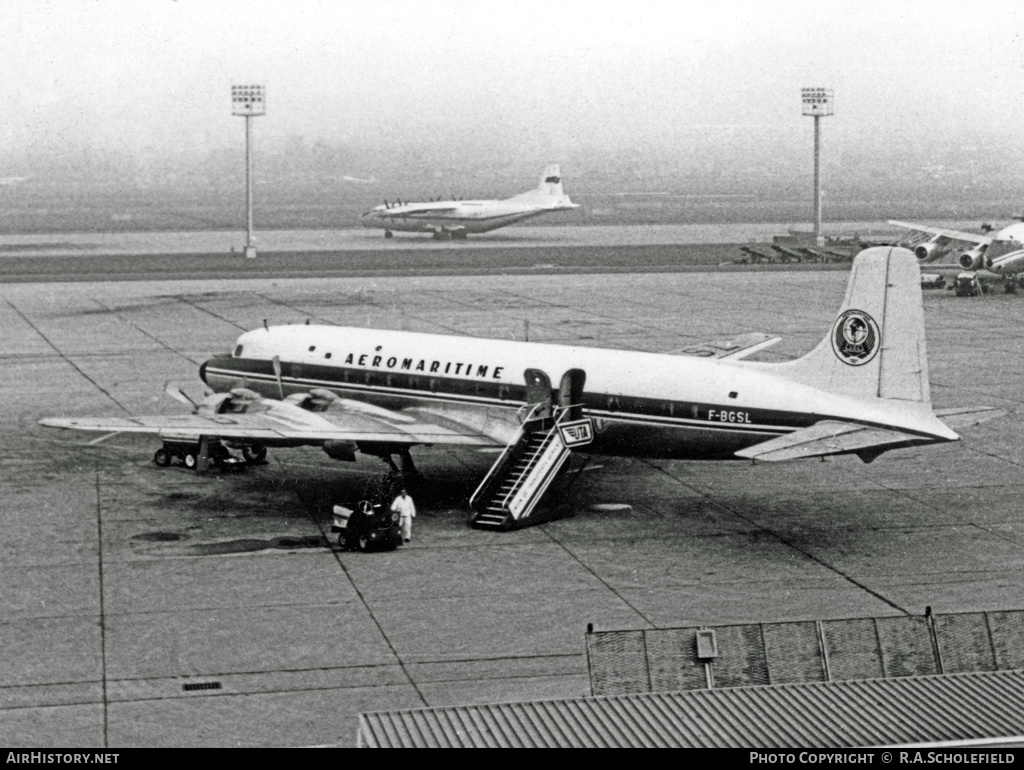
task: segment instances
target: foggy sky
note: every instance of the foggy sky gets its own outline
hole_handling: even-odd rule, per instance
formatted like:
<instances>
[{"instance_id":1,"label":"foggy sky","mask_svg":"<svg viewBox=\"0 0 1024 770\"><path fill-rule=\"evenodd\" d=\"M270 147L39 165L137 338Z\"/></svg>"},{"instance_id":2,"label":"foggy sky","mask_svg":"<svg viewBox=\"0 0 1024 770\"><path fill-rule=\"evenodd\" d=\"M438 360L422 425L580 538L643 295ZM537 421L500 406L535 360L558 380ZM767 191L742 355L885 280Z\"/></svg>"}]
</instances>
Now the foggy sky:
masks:
<instances>
[{"instance_id":1,"label":"foggy sky","mask_svg":"<svg viewBox=\"0 0 1024 770\"><path fill-rule=\"evenodd\" d=\"M828 147L870 152L870 148L898 139L903 147L949 145L954 151L994 136L998 142L1015 142L1024 114L1024 58L1019 1L772 2L647 2L479 2L383 0L376 2L253 2L202 0L5 0L0 6L0 101L4 117L0 153L99 149L152 158L191 156L240 144L243 120L230 115L231 84L265 83L269 114L256 120L257 137L266 146L297 140L392 148L444 144L478 158L492 152L553 160L594 147L635 152L647 158L691 152L721 136L751 148L806 140L811 121L800 116L799 88L824 85L836 89L836 116L826 119ZM17 172L0 157L0 175Z\"/></svg>"}]
</instances>

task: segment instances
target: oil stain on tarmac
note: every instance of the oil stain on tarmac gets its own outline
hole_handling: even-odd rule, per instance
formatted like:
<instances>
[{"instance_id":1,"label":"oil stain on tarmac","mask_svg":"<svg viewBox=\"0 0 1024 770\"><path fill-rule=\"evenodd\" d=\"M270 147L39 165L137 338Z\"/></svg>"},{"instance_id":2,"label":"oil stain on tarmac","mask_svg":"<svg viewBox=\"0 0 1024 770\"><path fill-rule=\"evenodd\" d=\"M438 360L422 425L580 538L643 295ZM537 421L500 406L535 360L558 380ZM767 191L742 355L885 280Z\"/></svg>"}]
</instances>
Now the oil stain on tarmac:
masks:
<instances>
[{"instance_id":1,"label":"oil stain on tarmac","mask_svg":"<svg viewBox=\"0 0 1024 770\"><path fill-rule=\"evenodd\" d=\"M189 543L182 549L176 549L179 555L198 556L217 556L273 550L292 551L302 549L321 549L330 547L325 537L318 535L310 536L283 536L266 539L250 538L201 543ZM156 531L133 536L132 540L141 543L174 543L186 540L188 536L180 533Z\"/></svg>"}]
</instances>

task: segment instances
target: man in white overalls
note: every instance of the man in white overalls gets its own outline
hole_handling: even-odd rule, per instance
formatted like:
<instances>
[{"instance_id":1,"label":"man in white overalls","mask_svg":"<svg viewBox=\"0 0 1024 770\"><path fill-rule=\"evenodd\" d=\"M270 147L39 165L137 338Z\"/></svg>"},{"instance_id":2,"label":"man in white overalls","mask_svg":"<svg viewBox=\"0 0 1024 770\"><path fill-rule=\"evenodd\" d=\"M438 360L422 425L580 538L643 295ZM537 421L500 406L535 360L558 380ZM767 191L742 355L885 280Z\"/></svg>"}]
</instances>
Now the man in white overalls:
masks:
<instances>
[{"instance_id":1,"label":"man in white overalls","mask_svg":"<svg viewBox=\"0 0 1024 770\"><path fill-rule=\"evenodd\" d=\"M415 505L411 497L408 496L406 491L403 487L391 506L391 510L399 513L401 531L402 537L405 543L409 543L411 539L412 518L416 515Z\"/></svg>"}]
</instances>

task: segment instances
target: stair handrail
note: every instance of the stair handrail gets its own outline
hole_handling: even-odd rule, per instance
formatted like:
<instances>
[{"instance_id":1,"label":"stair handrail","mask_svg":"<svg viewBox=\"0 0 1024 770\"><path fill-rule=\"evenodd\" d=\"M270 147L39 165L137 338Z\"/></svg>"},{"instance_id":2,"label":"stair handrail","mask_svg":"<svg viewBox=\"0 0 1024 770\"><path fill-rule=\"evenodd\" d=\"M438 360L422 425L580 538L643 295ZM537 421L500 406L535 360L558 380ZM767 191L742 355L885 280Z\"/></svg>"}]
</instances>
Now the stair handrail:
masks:
<instances>
[{"instance_id":1,"label":"stair handrail","mask_svg":"<svg viewBox=\"0 0 1024 770\"><path fill-rule=\"evenodd\" d=\"M541 445L541 452L545 451L557 430L558 417L554 420L555 424L543 431L537 431L545 433ZM507 509L509 500L517 493L521 487L521 481L525 476L520 478L504 496L501 500L500 506ZM566 412L570 407L555 407L556 414L560 408Z\"/></svg>"},{"instance_id":2,"label":"stair handrail","mask_svg":"<svg viewBox=\"0 0 1024 770\"><path fill-rule=\"evenodd\" d=\"M541 407L546 405L541 402L532 403L525 403L518 408L517 415L520 421L520 428L516 436L504 449L497 460L492 467L492 470L502 466L510 453L523 437L525 429L525 425L533 416L533 414ZM490 472L471 497L471 500L476 499L477 495L486 485L490 478ZM526 417L522 417L524 410L530 407L530 410ZM503 500L507 501L507 497Z\"/></svg>"},{"instance_id":3,"label":"stair handrail","mask_svg":"<svg viewBox=\"0 0 1024 770\"><path fill-rule=\"evenodd\" d=\"M565 406L556 406L554 409L554 422L557 424L561 422L564 416L570 413L575 408L582 407L582 403L577 404L573 404Z\"/></svg>"},{"instance_id":4,"label":"stair handrail","mask_svg":"<svg viewBox=\"0 0 1024 770\"><path fill-rule=\"evenodd\" d=\"M517 416L521 425L523 425L531 419L532 419L535 412L542 407L546 405L542 402L536 402L532 404L526 402L517 409ZM523 412L527 407L530 407L530 411L525 418L522 416Z\"/></svg>"}]
</instances>

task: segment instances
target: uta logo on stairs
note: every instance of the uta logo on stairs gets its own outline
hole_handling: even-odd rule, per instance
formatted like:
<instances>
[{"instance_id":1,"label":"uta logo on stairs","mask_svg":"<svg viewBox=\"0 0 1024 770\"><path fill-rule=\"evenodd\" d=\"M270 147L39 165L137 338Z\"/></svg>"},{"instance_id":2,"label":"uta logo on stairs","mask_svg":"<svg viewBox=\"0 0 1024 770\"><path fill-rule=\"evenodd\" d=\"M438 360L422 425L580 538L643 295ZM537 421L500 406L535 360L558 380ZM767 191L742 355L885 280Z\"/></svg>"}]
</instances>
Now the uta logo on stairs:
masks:
<instances>
[{"instance_id":1,"label":"uta logo on stairs","mask_svg":"<svg viewBox=\"0 0 1024 770\"><path fill-rule=\"evenodd\" d=\"M564 443L566 447L571 447L584 445L590 443L593 439L593 428L592 421L588 418L581 420L559 424L558 428L560 432Z\"/></svg>"}]
</instances>

